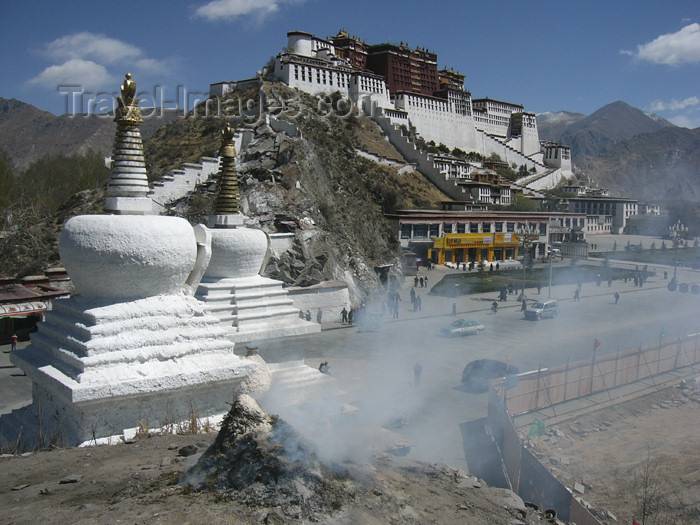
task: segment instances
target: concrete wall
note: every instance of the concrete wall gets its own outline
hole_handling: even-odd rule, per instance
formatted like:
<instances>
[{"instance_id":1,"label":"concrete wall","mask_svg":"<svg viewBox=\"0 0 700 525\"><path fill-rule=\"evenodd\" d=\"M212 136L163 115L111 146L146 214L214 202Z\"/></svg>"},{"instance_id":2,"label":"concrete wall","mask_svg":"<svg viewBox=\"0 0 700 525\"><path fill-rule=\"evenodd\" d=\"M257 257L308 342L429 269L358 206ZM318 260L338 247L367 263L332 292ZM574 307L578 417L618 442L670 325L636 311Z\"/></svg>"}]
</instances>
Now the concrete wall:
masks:
<instances>
[{"instance_id":1,"label":"concrete wall","mask_svg":"<svg viewBox=\"0 0 700 525\"><path fill-rule=\"evenodd\" d=\"M292 248L295 235L292 233L272 233L268 235L270 241L270 248L273 254L278 257L285 252L289 251Z\"/></svg>"},{"instance_id":2,"label":"concrete wall","mask_svg":"<svg viewBox=\"0 0 700 525\"><path fill-rule=\"evenodd\" d=\"M316 320L317 313L319 308L322 310L322 322L335 321L339 321L342 309L345 307L349 310L351 304L347 284L334 282L332 283L322 283L319 285L304 288L296 287L288 288L289 296L297 309L306 312L308 309L311 313L312 321Z\"/></svg>"}]
</instances>

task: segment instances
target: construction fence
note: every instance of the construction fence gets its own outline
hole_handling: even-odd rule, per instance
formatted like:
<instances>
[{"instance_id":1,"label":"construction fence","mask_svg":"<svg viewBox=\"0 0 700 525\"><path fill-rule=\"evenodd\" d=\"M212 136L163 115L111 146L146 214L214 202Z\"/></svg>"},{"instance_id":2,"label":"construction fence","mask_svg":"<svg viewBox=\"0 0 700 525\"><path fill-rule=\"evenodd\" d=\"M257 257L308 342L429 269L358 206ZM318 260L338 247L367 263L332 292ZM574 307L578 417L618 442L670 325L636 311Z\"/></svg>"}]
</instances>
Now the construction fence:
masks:
<instances>
[{"instance_id":1,"label":"construction fence","mask_svg":"<svg viewBox=\"0 0 700 525\"><path fill-rule=\"evenodd\" d=\"M562 366L539 370L519 375L517 384L507 390L504 396L504 402L509 414L514 416L574 399L636 381L649 378L653 381L654 376L676 369L700 363L700 334L693 334L673 340L660 341L658 345L648 346L597 357L594 349L591 360L568 363Z\"/></svg>"},{"instance_id":2,"label":"construction fence","mask_svg":"<svg viewBox=\"0 0 700 525\"><path fill-rule=\"evenodd\" d=\"M673 341L660 342L658 346L644 347L601 357L594 356L588 360L519 375L517 383L504 392L504 381L494 383L489 393L488 422L492 435L500 450L503 471L511 488L525 501L535 504L541 509L554 509L559 519L573 522L579 525L600 525L600 521L526 448L518 433L511 416L544 408L556 409L555 404L644 379L654 380L655 375L676 369L697 364L700 360L700 334L692 334Z\"/></svg>"}]
</instances>

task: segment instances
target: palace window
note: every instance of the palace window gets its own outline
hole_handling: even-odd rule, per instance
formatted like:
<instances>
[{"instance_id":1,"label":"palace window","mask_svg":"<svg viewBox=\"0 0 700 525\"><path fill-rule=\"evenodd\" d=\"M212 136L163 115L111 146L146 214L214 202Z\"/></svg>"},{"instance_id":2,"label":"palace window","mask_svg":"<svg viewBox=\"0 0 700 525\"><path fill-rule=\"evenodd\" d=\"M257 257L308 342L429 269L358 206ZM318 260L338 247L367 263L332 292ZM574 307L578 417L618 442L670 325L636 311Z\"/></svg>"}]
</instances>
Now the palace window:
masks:
<instances>
[{"instance_id":1,"label":"palace window","mask_svg":"<svg viewBox=\"0 0 700 525\"><path fill-rule=\"evenodd\" d=\"M426 224L417 224L413 225L413 237L416 238L427 238L428 234L428 225Z\"/></svg>"},{"instance_id":2,"label":"palace window","mask_svg":"<svg viewBox=\"0 0 700 525\"><path fill-rule=\"evenodd\" d=\"M478 233L478 223L473 222L471 223L470 224L470 233Z\"/></svg>"},{"instance_id":3,"label":"palace window","mask_svg":"<svg viewBox=\"0 0 700 525\"><path fill-rule=\"evenodd\" d=\"M438 224L431 224L430 227L430 237L439 237L439 233L440 225Z\"/></svg>"},{"instance_id":4,"label":"palace window","mask_svg":"<svg viewBox=\"0 0 700 525\"><path fill-rule=\"evenodd\" d=\"M483 222L482 225L482 232L487 233L491 232L491 223L489 222Z\"/></svg>"},{"instance_id":5,"label":"palace window","mask_svg":"<svg viewBox=\"0 0 700 525\"><path fill-rule=\"evenodd\" d=\"M503 232L503 223L501 222L496 222L495 225L495 232L498 233Z\"/></svg>"},{"instance_id":6,"label":"palace window","mask_svg":"<svg viewBox=\"0 0 700 525\"><path fill-rule=\"evenodd\" d=\"M452 233L452 226L454 226L450 223L444 223L443 226L443 233L446 234Z\"/></svg>"},{"instance_id":7,"label":"palace window","mask_svg":"<svg viewBox=\"0 0 700 525\"><path fill-rule=\"evenodd\" d=\"M547 231L547 227L546 223L540 223L539 226L539 232L540 236L545 236Z\"/></svg>"},{"instance_id":8,"label":"palace window","mask_svg":"<svg viewBox=\"0 0 700 525\"><path fill-rule=\"evenodd\" d=\"M412 226L411 224L402 224L401 229L401 239L409 239L411 238Z\"/></svg>"},{"instance_id":9,"label":"palace window","mask_svg":"<svg viewBox=\"0 0 700 525\"><path fill-rule=\"evenodd\" d=\"M512 222L507 222L506 225L506 231L512 233L515 231L515 224Z\"/></svg>"},{"instance_id":10,"label":"palace window","mask_svg":"<svg viewBox=\"0 0 700 525\"><path fill-rule=\"evenodd\" d=\"M466 224L464 223L457 223L457 232L458 234L462 233L461 234L465 233L466 229Z\"/></svg>"}]
</instances>

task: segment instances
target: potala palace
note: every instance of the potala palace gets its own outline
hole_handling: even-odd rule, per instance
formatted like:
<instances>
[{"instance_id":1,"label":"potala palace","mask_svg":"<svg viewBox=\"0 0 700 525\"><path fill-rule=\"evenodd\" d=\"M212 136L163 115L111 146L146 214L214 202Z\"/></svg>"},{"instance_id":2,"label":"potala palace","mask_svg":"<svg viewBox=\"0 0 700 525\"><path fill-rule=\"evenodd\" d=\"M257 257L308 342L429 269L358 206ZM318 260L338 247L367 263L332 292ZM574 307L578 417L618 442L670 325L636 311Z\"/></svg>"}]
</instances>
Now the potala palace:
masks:
<instances>
[{"instance_id":1,"label":"potala palace","mask_svg":"<svg viewBox=\"0 0 700 525\"><path fill-rule=\"evenodd\" d=\"M570 147L539 140L535 113L526 112L522 105L487 98L475 99L464 87L464 75L450 69L438 69L437 54L422 48L411 49L408 45L387 43L370 45L342 30L335 36L325 40L305 32L293 31L288 33L288 44L284 52L277 55L274 62L274 77L289 86L314 95L337 93L350 100L381 126L394 146L411 162L420 163L411 150L416 148L405 136L413 134L428 143L443 144L452 150L457 148L465 152L476 152L486 158L496 154L506 164L526 167L528 174L516 182L517 186L533 190L547 189L572 176ZM475 167L464 160L461 165L442 168L445 178L455 179L469 180ZM222 97L237 86L238 82L220 82L210 86L211 95ZM432 164L440 159L430 159Z\"/></svg>"}]
</instances>

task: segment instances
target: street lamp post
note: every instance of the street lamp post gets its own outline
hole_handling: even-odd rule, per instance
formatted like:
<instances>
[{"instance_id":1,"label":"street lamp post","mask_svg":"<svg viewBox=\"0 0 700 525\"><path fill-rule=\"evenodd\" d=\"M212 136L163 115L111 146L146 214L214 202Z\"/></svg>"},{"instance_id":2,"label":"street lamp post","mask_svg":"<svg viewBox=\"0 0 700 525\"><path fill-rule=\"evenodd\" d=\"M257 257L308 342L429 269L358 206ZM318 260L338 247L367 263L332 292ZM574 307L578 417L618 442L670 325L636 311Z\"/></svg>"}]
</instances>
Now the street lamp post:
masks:
<instances>
[{"instance_id":1,"label":"street lamp post","mask_svg":"<svg viewBox=\"0 0 700 525\"><path fill-rule=\"evenodd\" d=\"M554 255L552 250L550 246L549 261L549 278L548 295L548 299L551 299L552 277L552 265L553 255Z\"/></svg>"},{"instance_id":2,"label":"street lamp post","mask_svg":"<svg viewBox=\"0 0 700 525\"><path fill-rule=\"evenodd\" d=\"M522 267L523 265L522 284L521 288L522 290L522 294L524 297L525 270L526 268L526 261L529 254L529 248L531 244L531 241L528 236L529 234L528 228L524 226L518 229L519 237L519 241L522 251Z\"/></svg>"},{"instance_id":3,"label":"street lamp post","mask_svg":"<svg viewBox=\"0 0 700 525\"><path fill-rule=\"evenodd\" d=\"M681 224L680 219L677 223L669 227L669 234L671 238L673 244L674 250L674 273L672 281L674 284L676 283L678 260L678 249L687 233L688 228L682 224Z\"/></svg>"}]
</instances>

